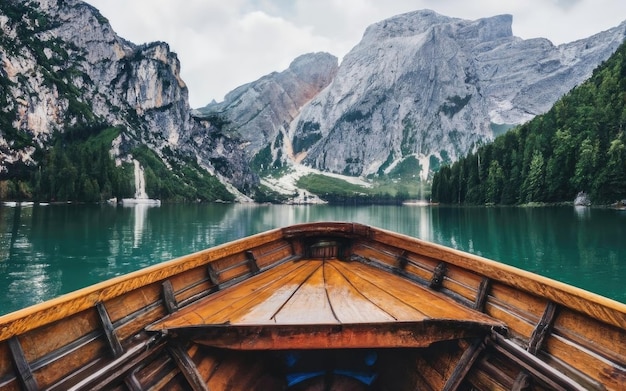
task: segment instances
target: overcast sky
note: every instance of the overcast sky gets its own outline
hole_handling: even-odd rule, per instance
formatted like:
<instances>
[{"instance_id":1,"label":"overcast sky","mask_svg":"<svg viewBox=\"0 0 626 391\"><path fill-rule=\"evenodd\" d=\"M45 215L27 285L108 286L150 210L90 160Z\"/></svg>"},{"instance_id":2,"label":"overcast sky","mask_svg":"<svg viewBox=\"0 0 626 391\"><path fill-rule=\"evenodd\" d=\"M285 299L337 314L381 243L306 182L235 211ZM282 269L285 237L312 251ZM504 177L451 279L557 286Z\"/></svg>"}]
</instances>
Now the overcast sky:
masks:
<instances>
[{"instance_id":1,"label":"overcast sky","mask_svg":"<svg viewBox=\"0 0 626 391\"><path fill-rule=\"evenodd\" d=\"M214 99L220 102L228 91L271 72L285 70L295 57L305 53L324 51L331 53L340 59L359 42L366 27L371 24L401 13L422 9L431 9L443 15L471 20L506 13L513 15L513 34L522 38L546 37L556 44L574 41L616 26L626 19L626 0L359 0L87 0L107 18L118 35L137 44L155 41L166 41L180 59L182 77L188 86L191 106L197 108L205 105Z\"/></svg>"}]
</instances>

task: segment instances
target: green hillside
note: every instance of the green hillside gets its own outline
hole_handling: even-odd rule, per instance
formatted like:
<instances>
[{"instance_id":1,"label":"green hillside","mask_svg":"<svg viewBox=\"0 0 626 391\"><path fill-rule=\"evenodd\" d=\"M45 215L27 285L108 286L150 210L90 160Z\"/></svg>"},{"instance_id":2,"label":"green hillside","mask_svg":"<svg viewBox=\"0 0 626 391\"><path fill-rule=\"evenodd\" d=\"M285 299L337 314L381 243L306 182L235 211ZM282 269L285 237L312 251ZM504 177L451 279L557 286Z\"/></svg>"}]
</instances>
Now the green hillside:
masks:
<instances>
[{"instance_id":1,"label":"green hillside","mask_svg":"<svg viewBox=\"0 0 626 391\"><path fill-rule=\"evenodd\" d=\"M595 70L591 78L560 99L549 112L496 138L493 143L484 146L451 165L442 167L433 179L432 197L434 201L445 203L478 204L521 204L533 202L553 202L572 201L580 190L588 193L594 203L610 203L626 198L626 116L626 44L623 44L614 55Z\"/></svg>"}]
</instances>

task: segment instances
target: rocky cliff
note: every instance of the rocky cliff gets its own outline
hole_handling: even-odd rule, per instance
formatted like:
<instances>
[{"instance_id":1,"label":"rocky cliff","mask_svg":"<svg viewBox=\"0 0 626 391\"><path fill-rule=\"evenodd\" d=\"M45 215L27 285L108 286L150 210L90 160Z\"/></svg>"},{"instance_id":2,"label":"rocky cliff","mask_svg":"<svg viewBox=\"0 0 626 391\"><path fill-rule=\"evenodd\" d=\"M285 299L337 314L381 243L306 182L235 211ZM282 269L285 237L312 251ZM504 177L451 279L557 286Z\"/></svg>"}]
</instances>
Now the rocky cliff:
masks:
<instances>
[{"instance_id":1,"label":"rocky cliff","mask_svg":"<svg viewBox=\"0 0 626 391\"><path fill-rule=\"evenodd\" d=\"M0 4L0 90L2 111L0 115L0 171L9 177L18 165L38 165L35 151L47 148L55 133L115 125L123 129L112 150L120 160L132 158L130 152L136 145L146 145L163 159L184 156L196 159L198 165L243 191L258 183L258 178L249 168L237 141L230 137L225 137L208 122L194 118L188 103L187 87L179 75L180 63L166 43L159 42L137 46L117 36L106 19L95 8L78 0L49 0L29 1L7 0ZM217 152L207 151L207 145L218 150L230 150L230 154L216 156ZM226 156L230 165L213 164Z\"/></svg>"},{"instance_id":2,"label":"rocky cliff","mask_svg":"<svg viewBox=\"0 0 626 391\"><path fill-rule=\"evenodd\" d=\"M223 102L210 104L199 110L205 115L218 115L228 122L229 129L237 133L246 141L245 147L250 157L257 155L262 150L266 153L256 159L260 165L271 165L282 153L283 144L280 142L287 133L292 122L297 116L303 106L322 91L333 80L338 68L338 59L327 53L313 53L297 57L285 71L272 73L254 82L241 86L227 94Z\"/></svg>"},{"instance_id":3,"label":"rocky cliff","mask_svg":"<svg viewBox=\"0 0 626 391\"><path fill-rule=\"evenodd\" d=\"M493 138L494 133L523 122L547 110L566 92L589 77L593 69L612 54L625 37L626 24L573 43L556 46L546 39L521 39L512 35L512 16L506 15L472 21L446 17L427 10L400 15L368 27L360 43L345 57L332 83L304 107L288 133L295 154L307 165L325 171L357 176L387 173L405 159L418 159L424 175L430 166L454 159Z\"/></svg>"}]
</instances>

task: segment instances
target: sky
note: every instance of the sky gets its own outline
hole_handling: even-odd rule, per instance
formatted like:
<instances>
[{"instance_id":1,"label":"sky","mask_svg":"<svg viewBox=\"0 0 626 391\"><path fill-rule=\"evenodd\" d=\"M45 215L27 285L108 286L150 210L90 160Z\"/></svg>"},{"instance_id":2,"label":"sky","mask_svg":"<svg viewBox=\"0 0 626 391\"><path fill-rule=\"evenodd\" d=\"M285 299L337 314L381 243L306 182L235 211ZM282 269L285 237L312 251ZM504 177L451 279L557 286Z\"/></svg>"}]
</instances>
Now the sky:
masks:
<instances>
[{"instance_id":1,"label":"sky","mask_svg":"<svg viewBox=\"0 0 626 391\"><path fill-rule=\"evenodd\" d=\"M398 14L423 9L430 9L442 15L471 20L503 14L513 14L513 34L524 39L542 37L550 39L556 45L587 37L616 26L626 19L626 0L357 0L86 0L107 18L118 35L136 44L158 41L166 41L181 61L181 76L188 88L191 107L198 108L204 106L213 100L222 101L226 93L241 85L251 82L271 72L285 70L297 56L307 53L325 51L337 56L340 61L360 40L367 26Z\"/></svg>"}]
</instances>

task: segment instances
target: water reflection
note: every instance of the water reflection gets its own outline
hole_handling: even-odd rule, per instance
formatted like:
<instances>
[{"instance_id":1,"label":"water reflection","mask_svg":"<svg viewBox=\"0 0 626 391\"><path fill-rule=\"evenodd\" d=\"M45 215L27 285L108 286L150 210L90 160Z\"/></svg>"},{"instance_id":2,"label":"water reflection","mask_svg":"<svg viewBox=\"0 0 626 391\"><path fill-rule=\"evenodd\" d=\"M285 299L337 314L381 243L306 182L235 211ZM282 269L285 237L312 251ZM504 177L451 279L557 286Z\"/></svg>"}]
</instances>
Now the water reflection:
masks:
<instances>
[{"instance_id":1,"label":"water reflection","mask_svg":"<svg viewBox=\"0 0 626 391\"><path fill-rule=\"evenodd\" d=\"M0 286L6 289L0 299L0 313L8 312L100 281L179 256L266 230L303 222L324 221L348 221L380 227L498 260L594 291L626 302L626 291L620 281L626 278L626 241L622 240L626 232L626 212L587 208L583 211L572 208L468 208L413 206L360 206L356 207L271 205L174 204L149 209L138 205L128 208L105 205L67 205L27 208L0 208Z\"/></svg>"}]
</instances>

